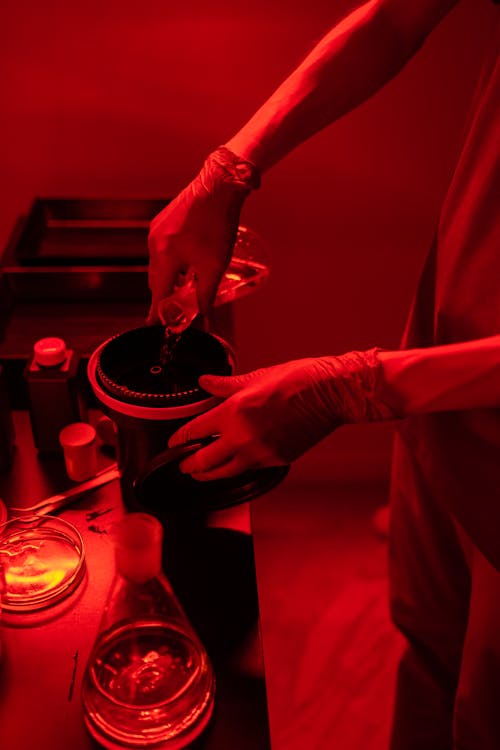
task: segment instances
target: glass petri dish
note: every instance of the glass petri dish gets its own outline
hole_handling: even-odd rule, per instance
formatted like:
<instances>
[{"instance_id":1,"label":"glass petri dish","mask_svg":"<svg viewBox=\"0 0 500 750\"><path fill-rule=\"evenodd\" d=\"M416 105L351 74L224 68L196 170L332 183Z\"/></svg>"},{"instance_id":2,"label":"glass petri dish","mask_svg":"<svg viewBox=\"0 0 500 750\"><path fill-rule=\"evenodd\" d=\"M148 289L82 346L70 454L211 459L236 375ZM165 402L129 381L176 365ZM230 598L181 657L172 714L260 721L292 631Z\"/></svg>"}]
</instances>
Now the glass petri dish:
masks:
<instances>
[{"instance_id":1,"label":"glass petri dish","mask_svg":"<svg viewBox=\"0 0 500 750\"><path fill-rule=\"evenodd\" d=\"M0 570L2 577L2 607L6 612L21 613L33 612L53 605L63 600L77 588L83 577L85 570L85 555L82 537L77 529L67 521L53 516L37 516L32 514L12 519L0 526Z\"/></svg>"}]
</instances>

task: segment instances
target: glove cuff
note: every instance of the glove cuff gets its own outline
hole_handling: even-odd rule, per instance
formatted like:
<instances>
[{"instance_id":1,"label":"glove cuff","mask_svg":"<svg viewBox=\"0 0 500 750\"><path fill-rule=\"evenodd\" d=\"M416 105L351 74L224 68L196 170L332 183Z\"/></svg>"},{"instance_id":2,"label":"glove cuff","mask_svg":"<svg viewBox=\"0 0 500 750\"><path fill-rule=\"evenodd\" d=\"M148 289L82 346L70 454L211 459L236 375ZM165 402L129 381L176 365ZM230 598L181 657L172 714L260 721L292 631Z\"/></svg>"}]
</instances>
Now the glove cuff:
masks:
<instances>
[{"instance_id":1,"label":"glove cuff","mask_svg":"<svg viewBox=\"0 0 500 750\"><path fill-rule=\"evenodd\" d=\"M215 187L223 185L231 185L247 193L260 187L260 172L255 164L238 156L225 146L221 146L211 153L207 158L200 173L200 179L207 192L213 192Z\"/></svg>"},{"instance_id":2,"label":"glove cuff","mask_svg":"<svg viewBox=\"0 0 500 750\"><path fill-rule=\"evenodd\" d=\"M322 358L330 373L326 394L332 413L344 423L361 423L385 421L401 418L390 405L383 401L380 394L382 367L378 355L380 348L374 348L363 352L353 351L338 357L332 357Z\"/></svg>"}]
</instances>

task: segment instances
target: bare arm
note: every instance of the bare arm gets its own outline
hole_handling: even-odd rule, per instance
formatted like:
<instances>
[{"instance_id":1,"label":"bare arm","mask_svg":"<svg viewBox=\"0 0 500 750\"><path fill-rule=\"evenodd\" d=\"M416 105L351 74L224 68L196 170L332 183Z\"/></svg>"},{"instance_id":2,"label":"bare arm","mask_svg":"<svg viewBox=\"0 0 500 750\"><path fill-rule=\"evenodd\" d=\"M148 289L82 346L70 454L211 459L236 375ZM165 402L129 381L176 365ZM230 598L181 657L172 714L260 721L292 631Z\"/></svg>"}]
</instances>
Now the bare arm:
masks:
<instances>
[{"instance_id":1,"label":"bare arm","mask_svg":"<svg viewBox=\"0 0 500 750\"><path fill-rule=\"evenodd\" d=\"M201 387L225 401L185 425L168 440L171 446L190 440L218 435L217 440L198 451L182 463L182 470L194 474L200 479L212 479L230 476L253 467L277 465L293 461L341 424L379 421L432 412L500 407L500 335L468 342L422 349L385 352L377 350L293 361L234 377L203 376L200 380Z\"/></svg>"},{"instance_id":2,"label":"bare arm","mask_svg":"<svg viewBox=\"0 0 500 750\"><path fill-rule=\"evenodd\" d=\"M370 0L349 15L326 35L301 64L247 123L226 145L238 155L253 162L262 170L267 169L299 144L364 101L395 76L420 47L427 36L453 6L457 4L457 0Z\"/></svg>"},{"instance_id":3,"label":"bare arm","mask_svg":"<svg viewBox=\"0 0 500 750\"><path fill-rule=\"evenodd\" d=\"M230 260L242 206L251 188L258 184L258 172L268 168L316 132L358 105L394 77L420 46L431 31L459 0L370 0L352 13L330 31L303 62L239 132L227 142L226 147L209 156L200 173L152 222L149 239L150 259L149 277L152 299L149 321L156 322L162 318L162 300L172 294L178 272L193 272L198 279L196 291L199 309L206 314L213 302L219 282Z\"/></svg>"},{"instance_id":4,"label":"bare arm","mask_svg":"<svg viewBox=\"0 0 500 750\"><path fill-rule=\"evenodd\" d=\"M404 416L426 413L462 409L500 407L500 335L464 343L392 352L380 352L379 357L382 367L382 379L381 398L392 407L396 414Z\"/></svg>"}]
</instances>

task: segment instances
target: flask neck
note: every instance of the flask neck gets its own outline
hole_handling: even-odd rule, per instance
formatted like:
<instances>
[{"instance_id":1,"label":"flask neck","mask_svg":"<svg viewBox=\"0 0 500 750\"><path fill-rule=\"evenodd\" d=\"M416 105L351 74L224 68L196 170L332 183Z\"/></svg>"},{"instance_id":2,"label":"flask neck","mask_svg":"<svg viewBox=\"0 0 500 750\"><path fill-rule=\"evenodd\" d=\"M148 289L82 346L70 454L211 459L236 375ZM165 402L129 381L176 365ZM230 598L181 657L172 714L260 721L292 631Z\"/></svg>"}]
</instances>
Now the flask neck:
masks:
<instances>
[{"instance_id":1,"label":"flask neck","mask_svg":"<svg viewBox=\"0 0 500 750\"><path fill-rule=\"evenodd\" d=\"M142 619L161 618L181 622L185 620L185 616L169 583L162 571L162 545L163 529L159 521L153 516L143 513L129 513L115 527L113 535L115 550L116 571L102 618L101 629L106 629L118 622Z\"/></svg>"},{"instance_id":2,"label":"flask neck","mask_svg":"<svg viewBox=\"0 0 500 750\"><path fill-rule=\"evenodd\" d=\"M124 517L120 523L115 527L114 538L116 570L121 577L133 584L143 584L161 575L162 569L162 546L163 530L159 521L151 515L140 513L131 513Z\"/></svg>"}]
</instances>

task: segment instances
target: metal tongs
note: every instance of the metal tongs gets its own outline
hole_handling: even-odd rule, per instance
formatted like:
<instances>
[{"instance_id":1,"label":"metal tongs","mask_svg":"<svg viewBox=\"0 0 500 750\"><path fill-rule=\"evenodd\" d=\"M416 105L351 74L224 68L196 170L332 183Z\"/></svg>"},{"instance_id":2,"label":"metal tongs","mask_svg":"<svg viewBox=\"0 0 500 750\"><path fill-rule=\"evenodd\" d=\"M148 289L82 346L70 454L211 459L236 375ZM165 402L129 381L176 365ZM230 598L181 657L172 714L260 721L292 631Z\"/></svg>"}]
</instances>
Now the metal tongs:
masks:
<instances>
[{"instance_id":1,"label":"metal tongs","mask_svg":"<svg viewBox=\"0 0 500 750\"><path fill-rule=\"evenodd\" d=\"M40 515L45 515L61 509L65 507L85 494L120 477L120 474L116 463L114 463L97 473L95 477L65 491L45 499L34 505L25 508L17 507L10 507L10 512L17 515L29 513Z\"/></svg>"}]
</instances>

